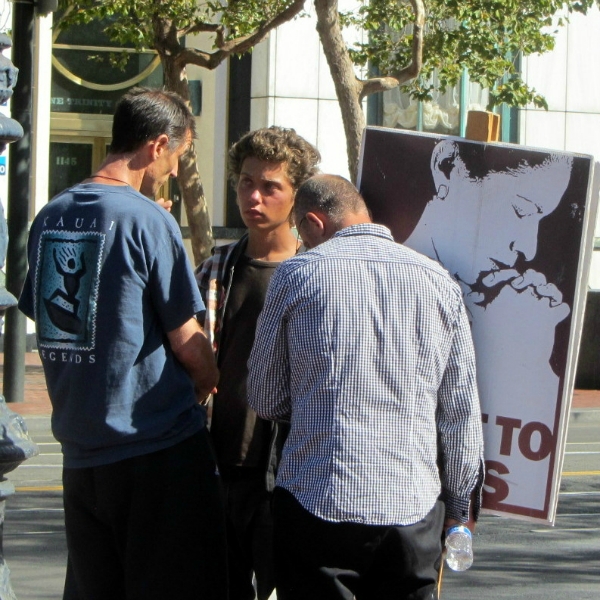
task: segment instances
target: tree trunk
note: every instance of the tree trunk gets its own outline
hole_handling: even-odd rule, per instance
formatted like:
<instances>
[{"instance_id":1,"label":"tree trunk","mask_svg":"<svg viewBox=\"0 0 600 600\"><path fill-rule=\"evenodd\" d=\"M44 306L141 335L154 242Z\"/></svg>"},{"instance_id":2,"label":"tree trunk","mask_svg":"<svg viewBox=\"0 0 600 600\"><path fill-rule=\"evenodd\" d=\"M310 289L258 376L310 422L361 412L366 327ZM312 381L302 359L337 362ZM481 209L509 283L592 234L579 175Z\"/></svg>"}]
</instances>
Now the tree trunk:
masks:
<instances>
[{"instance_id":1,"label":"tree trunk","mask_svg":"<svg viewBox=\"0 0 600 600\"><path fill-rule=\"evenodd\" d=\"M362 84L355 76L354 66L349 56L342 35L338 12L338 0L314 0L317 17L317 29L330 70L341 111L346 139L350 175L353 182L356 182L362 133L366 123L360 100Z\"/></svg>"},{"instance_id":2,"label":"tree trunk","mask_svg":"<svg viewBox=\"0 0 600 600\"><path fill-rule=\"evenodd\" d=\"M180 158L177 180L186 212L190 233L194 264L197 265L210 255L214 243L211 225L202 183L198 172L196 151L193 146ZM189 103L190 99L189 88L185 67L180 67L173 55L159 52L164 72L166 89L176 92Z\"/></svg>"}]
</instances>

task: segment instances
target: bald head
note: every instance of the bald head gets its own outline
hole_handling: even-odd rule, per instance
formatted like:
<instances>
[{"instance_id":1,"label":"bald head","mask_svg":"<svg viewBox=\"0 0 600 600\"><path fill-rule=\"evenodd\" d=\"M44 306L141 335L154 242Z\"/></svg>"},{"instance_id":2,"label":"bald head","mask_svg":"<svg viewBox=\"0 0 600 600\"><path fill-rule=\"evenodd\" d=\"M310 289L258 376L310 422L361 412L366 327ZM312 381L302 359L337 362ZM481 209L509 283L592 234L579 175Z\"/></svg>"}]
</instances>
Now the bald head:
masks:
<instances>
[{"instance_id":1,"label":"bald head","mask_svg":"<svg viewBox=\"0 0 600 600\"><path fill-rule=\"evenodd\" d=\"M294 213L299 232L307 247L312 247L328 239L337 231L354 224L371 222L369 211L362 197L354 185L344 178L336 175L320 174L307 179L297 190L294 207Z\"/></svg>"},{"instance_id":2,"label":"bald head","mask_svg":"<svg viewBox=\"0 0 600 600\"><path fill-rule=\"evenodd\" d=\"M301 185L296 193L295 204L295 216L302 218L307 212L319 212L325 215L336 224L353 215L360 215L370 220L368 210L362 197L354 185L344 178L336 175L320 174L310 178Z\"/></svg>"}]
</instances>

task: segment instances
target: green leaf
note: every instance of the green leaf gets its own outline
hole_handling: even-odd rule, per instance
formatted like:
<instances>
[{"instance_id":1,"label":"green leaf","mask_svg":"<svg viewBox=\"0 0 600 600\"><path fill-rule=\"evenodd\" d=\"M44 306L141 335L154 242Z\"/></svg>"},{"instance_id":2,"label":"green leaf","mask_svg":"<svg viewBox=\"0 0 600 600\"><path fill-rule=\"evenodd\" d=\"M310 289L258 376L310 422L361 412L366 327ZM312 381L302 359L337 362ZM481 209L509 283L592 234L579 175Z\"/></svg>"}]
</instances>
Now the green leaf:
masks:
<instances>
[{"instance_id":1,"label":"green leaf","mask_svg":"<svg viewBox=\"0 0 600 600\"><path fill-rule=\"evenodd\" d=\"M523 106L530 103L544 108L546 104L542 96L527 87L518 74L515 63L517 57L544 53L553 49L557 31L566 24L567 18L555 14L565 6L568 12L586 13L596 2L600 6L600 0L580 0L563 2L559 0L429 0L426 4L426 24L421 77L403 86L414 98L425 99L435 90L430 86L424 86L421 80L437 73L435 88L440 91L457 83L464 68L468 68L470 79L487 87L497 86L491 93L491 100L494 105L504 102L512 106ZM346 11L342 18L343 25L361 28L369 32L368 42L355 44L348 50L354 63L361 66L369 64L382 76L391 75L409 64L411 60L412 23L413 15L410 3L393 0L369 0L353 11Z\"/></svg>"}]
</instances>

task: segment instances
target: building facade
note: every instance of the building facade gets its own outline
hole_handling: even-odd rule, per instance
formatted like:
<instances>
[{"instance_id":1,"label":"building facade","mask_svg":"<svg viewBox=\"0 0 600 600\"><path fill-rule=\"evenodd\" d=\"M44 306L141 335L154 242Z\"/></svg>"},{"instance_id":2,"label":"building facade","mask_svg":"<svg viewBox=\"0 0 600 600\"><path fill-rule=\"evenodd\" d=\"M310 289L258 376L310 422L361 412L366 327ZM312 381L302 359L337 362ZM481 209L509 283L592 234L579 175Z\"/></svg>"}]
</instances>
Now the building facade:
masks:
<instances>
[{"instance_id":1,"label":"building facade","mask_svg":"<svg viewBox=\"0 0 600 600\"><path fill-rule=\"evenodd\" d=\"M249 55L225 63L213 71L188 66L198 130L198 165L217 239L236 236L241 225L233 194L226 180L226 154L229 144L247 130L275 124L293 128L322 151L322 171L348 176L347 157L341 115L332 80L315 28L316 19L311 1L306 3L306 15L278 28ZM52 31L52 15L35 19L34 115L31 218L59 190L86 177L98 166L106 154L114 102L127 89L136 84L161 85L163 76L155 53L133 53L124 73L110 67L103 54L116 50L95 26L61 34ZM591 154L600 159L600 80L596 66L600 61L600 10L596 7L587 15L572 15L568 24L558 32L555 51L545 55L525 58L521 66L526 81L547 98L549 111L529 107L504 114L503 140L532 146ZM420 109L396 91L365 105L371 124L427 129L460 135L460 123L467 110L485 108L485 91L464 82L461 89L452 90ZM600 252L594 252L590 288L600 290ZM10 28L10 2L0 0L0 16ZM188 44L210 50L210 39L189 39ZM356 8L359 0L340 0L342 9ZM174 211L184 228L187 223L179 202ZM0 174L0 198L6 199L6 178ZM164 191L177 198L177 190ZM360 38L361 32L349 33Z\"/></svg>"}]
</instances>

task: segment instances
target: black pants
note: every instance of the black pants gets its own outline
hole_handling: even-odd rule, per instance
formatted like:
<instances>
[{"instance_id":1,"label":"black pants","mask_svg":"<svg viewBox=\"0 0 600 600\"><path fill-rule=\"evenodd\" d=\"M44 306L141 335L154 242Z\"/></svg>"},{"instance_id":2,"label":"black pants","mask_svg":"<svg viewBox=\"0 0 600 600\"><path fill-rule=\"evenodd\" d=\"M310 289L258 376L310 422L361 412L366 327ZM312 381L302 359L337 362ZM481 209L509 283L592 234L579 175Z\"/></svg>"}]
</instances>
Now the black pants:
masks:
<instances>
[{"instance_id":1,"label":"black pants","mask_svg":"<svg viewBox=\"0 0 600 600\"><path fill-rule=\"evenodd\" d=\"M229 586L230 600L267 600L275 588L273 557L273 537L272 494L266 490L264 469L235 467L221 470L226 506L229 573ZM256 596L253 584L253 574L256 580Z\"/></svg>"},{"instance_id":2,"label":"black pants","mask_svg":"<svg viewBox=\"0 0 600 600\"><path fill-rule=\"evenodd\" d=\"M169 598L180 600L227 600L227 578L224 511L219 479L207 432L203 430L175 446L153 453L98 467L78 469L63 469L65 517L69 562L65 587L65 600L162 600Z\"/></svg>"},{"instance_id":3,"label":"black pants","mask_svg":"<svg viewBox=\"0 0 600 600\"><path fill-rule=\"evenodd\" d=\"M436 586L442 551L441 540L444 516L444 504L438 501L430 513L418 523L407 526L376 526L351 523L334 523L319 519L303 508L289 492L277 487L274 494L275 539L275 563L278 600L366 600L435 600Z\"/></svg>"}]
</instances>

